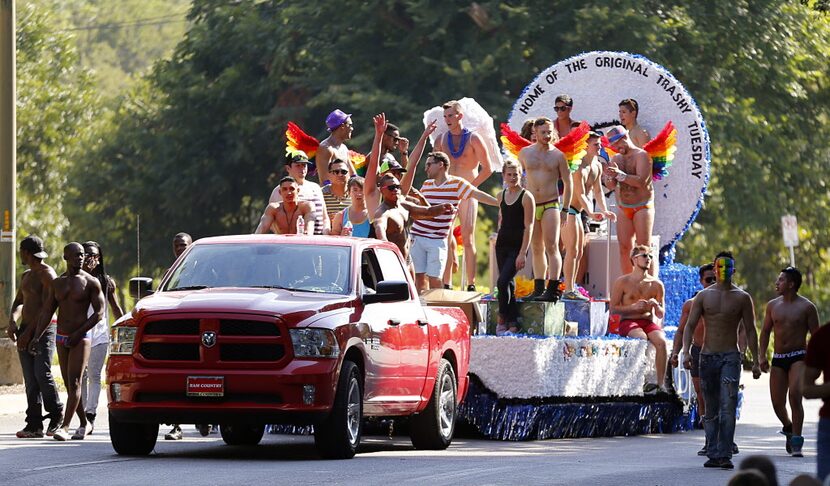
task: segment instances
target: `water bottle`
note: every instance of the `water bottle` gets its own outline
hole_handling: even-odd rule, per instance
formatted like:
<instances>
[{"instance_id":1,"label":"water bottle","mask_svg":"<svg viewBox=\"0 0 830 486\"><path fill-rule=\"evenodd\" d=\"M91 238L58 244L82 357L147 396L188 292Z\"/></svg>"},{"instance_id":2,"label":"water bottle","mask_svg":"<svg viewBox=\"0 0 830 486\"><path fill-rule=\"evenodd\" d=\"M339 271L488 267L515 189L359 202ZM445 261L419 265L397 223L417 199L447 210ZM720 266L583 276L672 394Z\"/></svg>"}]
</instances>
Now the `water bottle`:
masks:
<instances>
[{"instance_id":1,"label":"water bottle","mask_svg":"<svg viewBox=\"0 0 830 486\"><path fill-rule=\"evenodd\" d=\"M297 234L304 234L305 232L305 222L304 217L300 216L297 220Z\"/></svg>"},{"instance_id":2,"label":"water bottle","mask_svg":"<svg viewBox=\"0 0 830 486\"><path fill-rule=\"evenodd\" d=\"M353 231L353 225L349 218L345 220L347 221L344 222L341 234L343 236L351 236Z\"/></svg>"}]
</instances>

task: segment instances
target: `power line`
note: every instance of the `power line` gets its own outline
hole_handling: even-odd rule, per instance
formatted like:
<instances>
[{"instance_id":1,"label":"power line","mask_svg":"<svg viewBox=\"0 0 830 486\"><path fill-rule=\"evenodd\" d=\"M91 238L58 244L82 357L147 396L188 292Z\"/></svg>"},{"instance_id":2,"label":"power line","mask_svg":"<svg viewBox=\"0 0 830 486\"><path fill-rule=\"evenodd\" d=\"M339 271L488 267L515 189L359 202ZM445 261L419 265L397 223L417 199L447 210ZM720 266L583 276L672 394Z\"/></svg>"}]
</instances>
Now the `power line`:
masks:
<instances>
[{"instance_id":1,"label":"power line","mask_svg":"<svg viewBox=\"0 0 830 486\"><path fill-rule=\"evenodd\" d=\"M177 14L172 14L163 16L140 19L132 21L111 23L68 28L64 29L59 29L58 32L82 31L112 29L119 29L125 27L135 27L176 23L186 22L188 20L181 18L186 12L182 12ZM175 17L179 18L175 20L161 20L164 19L170 19Z\"/></svg>"}]
</instances>

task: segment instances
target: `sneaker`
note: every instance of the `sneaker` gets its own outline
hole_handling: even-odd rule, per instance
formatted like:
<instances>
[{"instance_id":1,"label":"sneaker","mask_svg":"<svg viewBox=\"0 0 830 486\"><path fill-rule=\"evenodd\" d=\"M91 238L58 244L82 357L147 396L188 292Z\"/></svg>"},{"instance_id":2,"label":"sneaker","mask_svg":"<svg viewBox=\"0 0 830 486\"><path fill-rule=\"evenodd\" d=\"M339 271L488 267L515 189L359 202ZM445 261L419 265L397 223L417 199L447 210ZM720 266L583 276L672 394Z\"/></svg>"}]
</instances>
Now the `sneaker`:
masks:
<instances>
[{"instance_id":1,"label":"sneaker","mask_svg":"<svg viewBox=\"0 0 830 486\"><path fill-rule=\"evenodd\" d=\"M53 436L54 440L61 441L66 441L70 439L70 436L67 430L63 428L59 428L59 429L55 431Z\"/></svg>"},{"instance_id":2,"label":"sneaker","mask_svg":"<svg viewBox=\"0 0 830 486\"><path fill-rule=\"evenodd\" d=\"M730 459L725 458L720 460L720 468L729 470L734 469L734 465Z\"/></svg>"},{"instance_id":3,"label":"sneaker","mask_svg":"<svg viewBox=\"0 0 830 486\"><path fill-rule=\"evenodd\" d=\"M643 390L644 395L655 395L660 391L660 387L656 384L652 383L648 383L644 385Z\"/></svg>"},{"instance_id":4,"label":"sneaker","mask_svg":"<svg viewBox=\"0 0 830 486\"><path fill-rule=\"evenodd\" d=\"M804 442L804 437L802 436L793 435L791 438L791 451L792 449L791 456L794 457L803 457L802 449Z\"/></svg>"},{"instance_id":5,"label":"sneaker","mask_svg":"<svg viewBox=\"0 0 830 486\"><path fill-rule=\"evenodd\" d=\"M705 462L703 466L706 468L719 468L721 464L721 460L720 459L716 459L710 458Z\"/></svg>"},{"instance_id":6,"label":"sneaker","mask_svg":"<svg viewBox=\"0 0 830 486\"><path fill-rule=\"evenodd\" d=\"M197 424L197 428L199 432L202 437L206 437L209 435L211 426L208 424Z\"/></svg>"},{"instance_id":7,"label":"sneaker","mask_svg":"<svg viewBox=\"0 0 830 486\"><path fill-rule=\"evenodd\" d=\"M732 454L735 455L739 454L740 452L738 447L736 443L733 442L732 447Z\"/></svg>"},{"instance_id":8,"label":"sneaker","mask_svg":"<svg viewBox=\"0 0 830 486\"><path fill-rule=\"evenodd\" d=\"M591 300L579 292L575 290L565 292L562 296L562 299L582 301L588 301Z\"/></svg>"},{"instance_id":9,"label":"sneaker","mask_svg":"<svg viewBox=\"0 0 830 486\"><path fill-rule=\"evenodd\" d=\"M182 440L183 437L181 428L178 426L174 426L164 437L165 440Z\"/></svg>"},{"instance_id":10,"label":"sneaker","mask_svg":"<svg viewBox=\"0 0 830 486\"><path fill-rule=\"evenodd\" d=\"M33 430L27 427L16 433L16 437L25 439L30 438L43 438L44 436L42 429Z\"/></svg>"},{"instance_id":11,"label":"sneaker","mask_svg":"<svg viewBox=\"0 0 830 486\"><path fill-rule=\"evenodd\" d=\"M76 431L71 437L72 440L82 440L86 437L87 433L87 430L85 426L81 426L76 429Z\"/></svg>"},{"instance_id":12,"label":"sneaker","mask_svg":"<svg viewBox=\"0 0 830 486\"><path fill-rule=\"evenodd\" d=\"M46 436L50 437L54 435L56 431L60 428L63 418L62 414L57 415L59 416L54 416L50 417L50 421L46 430Z\"/></svg>"},{"instance_id":13,"label":"sneaker","mask_svg":"<svg viewBox=\"0 0 830 486\"><path fill-rule=\"evenodd\" d=\"M790 425L782 428L782 429L779 433L786 436L786 440L785 445L785 449L788 454L792 452L791 440L792 438L792 425Z\"/></svg>"},{"instance_id":14,"label":"sneaker","mask_svg":"<svg viewBox=\"0 0 830 486\"><path fill-rule=\"evenodd\" d=\"M734 469L734 465L730 459L724 458L718 458L716 459L709 459L704 463L704 467L709 468Z\"/></svg>"},{"instance_id":15,"label":"sneaker","mask_svg":"<svg viewBox=\"0 0 830 486\"><path fill-rule=\"evenodd\" d=\"M697 453L698 456L706 456L708 453L708 446L705 444Z\"/></svg>"},{"instance_id":16,"label":"sneaker","mask_svg":"<svg viewBox=\"0 0 830 486\"><path fill-rule=\"evenodd\" d=\"M472 292L477 292L475 284L472 284L467 286L467 291Z\"/></svg>"}]
</instances>

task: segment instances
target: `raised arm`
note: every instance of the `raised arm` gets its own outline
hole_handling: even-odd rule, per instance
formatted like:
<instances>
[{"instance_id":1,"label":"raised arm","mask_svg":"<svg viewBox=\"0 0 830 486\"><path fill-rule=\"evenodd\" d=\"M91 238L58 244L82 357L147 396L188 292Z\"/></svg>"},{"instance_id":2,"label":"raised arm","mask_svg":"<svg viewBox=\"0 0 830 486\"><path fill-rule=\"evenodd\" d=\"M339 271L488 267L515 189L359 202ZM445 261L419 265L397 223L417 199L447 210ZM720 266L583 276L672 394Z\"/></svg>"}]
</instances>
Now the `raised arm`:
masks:
<instances>
[{"instance_id":1,"label":"raised arm","mask_svg":"<svg viewBox=\"0 0 830 486\"><path fill-rule=\"evenodd\" d=\"M432 121L425 129L408 158L403 158L404 149L401 147L402 158L403 164L407 170L401 182L401 187L402 194L408 194L412 187L419 163L424 151L426 143L429 137L435 130L437 126L437 121ZM408 141L405 143L408 145Z\"/></svg>"},{"instance_id":2,"label":"raised arm","mask_svg":"<svg viewBox=\"0 0 830 486\"><path fill-rule=\"evenodd\" d=\"M387 122L384 112L373 116L373 122L375 129L375 133L371 148L371 151L367 167L364 185L364 197L367 209L369 215L374 215L380 203L380 192L377 188L379 160L383 135L387 127Z\"/></svg>"}]
</instances>

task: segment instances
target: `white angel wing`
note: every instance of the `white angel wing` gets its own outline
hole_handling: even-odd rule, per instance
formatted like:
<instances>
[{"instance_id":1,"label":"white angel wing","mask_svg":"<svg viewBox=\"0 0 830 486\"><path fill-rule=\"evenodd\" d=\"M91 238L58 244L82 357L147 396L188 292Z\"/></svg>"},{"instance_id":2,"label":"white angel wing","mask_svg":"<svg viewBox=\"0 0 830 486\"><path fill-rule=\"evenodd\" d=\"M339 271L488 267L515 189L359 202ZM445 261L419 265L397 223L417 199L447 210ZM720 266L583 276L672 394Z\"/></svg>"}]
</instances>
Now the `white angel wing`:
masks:
<instances>
[{"instance_id":1,"label":"white angel wing","mask_svg":"<svg viewBox=\"0 0 830 486\"><path fill-rule=\"evenodd\" d=\"M461 104L464 115L463 120L463 126L481 137L484 143L490 165L494 172L501 172L504 161L499 147L493 118L472 98L463 98L457 101ZM430 137L430 141L434 147L436 139L447 133L448 129L443 120L443 110L439 105L424 112L424 127L428 126L432 121L437 121L437 127Z\"/></svg>"}]
</instances>

